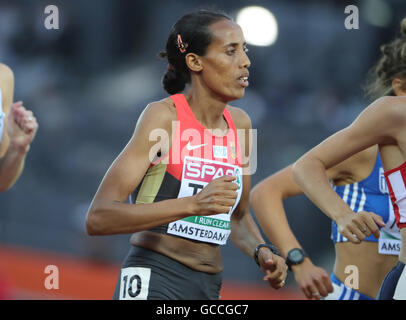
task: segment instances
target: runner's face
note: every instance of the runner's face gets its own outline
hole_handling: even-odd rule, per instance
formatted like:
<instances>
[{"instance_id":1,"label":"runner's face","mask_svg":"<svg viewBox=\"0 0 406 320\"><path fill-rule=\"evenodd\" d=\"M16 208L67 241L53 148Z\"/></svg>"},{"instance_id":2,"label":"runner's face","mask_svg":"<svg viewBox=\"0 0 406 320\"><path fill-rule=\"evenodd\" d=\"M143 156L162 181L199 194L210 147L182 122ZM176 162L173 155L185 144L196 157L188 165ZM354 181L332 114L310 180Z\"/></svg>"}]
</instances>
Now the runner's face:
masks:
<instances>
[{"instance_id":1,"label":"runner's face","mask_svg":"<svg viewBox=\"0 0 406 320\"><path fill-rule=\"evenodd\" d=\"M224 19L213 24L209 27L212 32L212 42L208 48L205 56L201 57L203 64L202 75L204 82L211 91L225 101L229 101L239 99L244 97L245 89L248 85L248 78L249 74L248 69L251 63L246 53L246 43L240 26L230 20Z\"/></svg>"}]
</instances>

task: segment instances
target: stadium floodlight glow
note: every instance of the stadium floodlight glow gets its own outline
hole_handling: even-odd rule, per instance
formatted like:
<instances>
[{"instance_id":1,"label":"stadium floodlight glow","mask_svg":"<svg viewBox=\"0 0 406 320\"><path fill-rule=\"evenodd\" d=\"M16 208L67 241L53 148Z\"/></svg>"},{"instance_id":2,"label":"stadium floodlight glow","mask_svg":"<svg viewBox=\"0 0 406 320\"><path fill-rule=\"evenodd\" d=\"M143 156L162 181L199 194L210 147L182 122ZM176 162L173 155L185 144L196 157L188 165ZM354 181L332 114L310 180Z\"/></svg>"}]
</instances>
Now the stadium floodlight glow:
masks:
<instances>
[{"instance_id":1,"label":"stadium floodlight glow","mask_svg":"<svg viewBox=\"0 0 406 320\"><path fill-rule=\"evenodd\" d=\"M278 27L277 22L274 16L268 9L258 6L250 6L242 9L238 12L237 16L236 21L241 27L243 31L247 44L258 46L270 46L276 41L278 33Z\"/></svg>"}]
</instances>

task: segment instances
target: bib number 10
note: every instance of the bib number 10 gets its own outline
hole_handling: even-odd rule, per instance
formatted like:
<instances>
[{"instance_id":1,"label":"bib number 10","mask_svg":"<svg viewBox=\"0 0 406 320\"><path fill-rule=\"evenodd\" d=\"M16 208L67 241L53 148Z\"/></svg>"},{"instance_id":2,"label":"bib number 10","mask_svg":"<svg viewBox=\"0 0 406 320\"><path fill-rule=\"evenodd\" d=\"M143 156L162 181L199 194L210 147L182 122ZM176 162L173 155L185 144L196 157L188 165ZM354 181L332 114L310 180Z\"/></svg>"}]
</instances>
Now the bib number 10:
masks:
<instances>
[{"instance_id":1,"label":"bib number 10","mask_svg":"<svg viewBox=\"0 0 406 320\"><path fill-rule=\"evenodd\" d=\"M147 300L151 270L148 268L130 267L128 268L124 268L121 270L120 289L120 300Z\"/></svg>"}]
</instances>

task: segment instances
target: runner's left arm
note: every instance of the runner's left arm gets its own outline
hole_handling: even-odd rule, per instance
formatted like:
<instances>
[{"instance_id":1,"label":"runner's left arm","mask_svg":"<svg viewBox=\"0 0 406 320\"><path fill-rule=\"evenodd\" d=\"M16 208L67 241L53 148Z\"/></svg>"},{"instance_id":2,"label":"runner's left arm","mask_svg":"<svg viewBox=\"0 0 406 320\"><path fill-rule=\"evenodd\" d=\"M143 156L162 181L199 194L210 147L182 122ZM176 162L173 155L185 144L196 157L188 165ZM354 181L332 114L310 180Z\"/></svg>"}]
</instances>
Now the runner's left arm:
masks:
<instances>
[{"instance_id":1,"label":"runner's left arm","mask_svg":"<svg viewBox=\"0 0 406 320\"><path fill-rule=\"evenodd\" d=\"M243 189L240 201L233 213L231 219L231 239L236 246L242 251L253 258L257 246L265 242L257 225L254 221L249 210L249 198L251 185L250 166L249 158L243 165L243 177L242 185ZM258 259L261 268L266 275L264 280L269 282L272 287L276 289L283 287L287 272L287 267L283 258L271 252L272 251L265 247L259 250ZM250 117L242 110L236 122L236 127L239 134L239 141L245 140L243 153L250 155L251 145L250 147L251 124Z\"/></svg>"}]
</instances>

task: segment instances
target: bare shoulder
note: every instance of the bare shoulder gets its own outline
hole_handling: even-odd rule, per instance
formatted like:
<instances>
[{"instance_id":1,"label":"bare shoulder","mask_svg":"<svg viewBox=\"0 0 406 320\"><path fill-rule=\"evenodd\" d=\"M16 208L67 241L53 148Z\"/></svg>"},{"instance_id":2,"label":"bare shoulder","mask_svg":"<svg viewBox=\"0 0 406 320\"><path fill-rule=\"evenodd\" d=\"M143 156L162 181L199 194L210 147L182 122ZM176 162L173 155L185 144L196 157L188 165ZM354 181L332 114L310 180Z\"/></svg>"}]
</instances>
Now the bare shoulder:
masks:
<instances>
[{"instance_id":1,"label":"bare shoulder","mask_svg":"<svg viewBox=\"0 0 406 320\"><path fill-rule=\"evenodd\" d=\"M2 91L2 100L1 105L6 115L8 114L12 103L14 92L14 74L10 67L4 64L0 64L0 88Z\"/></svg>"},{"instance_id":2,"label":"bare shoulder","mask_svg":"<svg viewBox=\"0 0 406 320\"><path fill-rule=\"evenodd\" d=\"M368 109L369 109L384 119L389 119L393 125L397 123L406 121L406 97L402 96L385 96L378 99L372 103Z\"/></svg>"},{"instance_id":3,"label":"bare shoulder","mask_svg":"<svg viewBox=\"0 0 406 320\"><path fill-rule=\"evenodd\" d=\"M151 102L142 112L138 121L138 124L143 123L148 124L154 127L167 127L171 125L172 121L176 121L176 109L171 99L170 98L166 98L159 101Z\"/></svg>"},{"instance_id":4,"label":"bare shoulder","mask_svg":"<svg viewBox=\"0 0 406 320\"><path fill-rule=\"evenodd\" d=\"M0 63L0 81L13 81L14 79L14 74L10 67L7 66L7 65Z\"/></svg>"},{"instance_id":5,"label":"bare shoulder","mask_svg":"<svg viewBox=\"0 0 406 320\"><path fill-rule=\"evenodd\" d=\"M355 145L355 141L360 142L359 137L361 136L362 140L365 144L364 147L368 147L374 144L391 144L401 136L404 136L406 125L406 97L392 96L385 96L376 100L363 110L357 118L351 125L331 137L338 136L342 139L350 141Z\"/></svg>"},{"instance_id":6,"label":"bare shoulder","mask_svg":"<svg viewBox=\"0 0 406 320\"><path fill-rule=\"evenodd\" d=\"M366 107L355 120L352 124L340 132L359 134L360 129L365 134L384 137L394 137L400 128L404 128L406 124L406 97L394 96L385 96L376 100ZM376 140L378 141L374 142L379 144L384 142Z\"/></svg>"},{"instance_id":7,"label":"bare shoulder","mask_svg":"<svg viewBox=\"0 0 406 320\"><path fill-rule=\"evenodd\" d=\"M174 104L170 98L166 98L159 101L152 102L148 104L146 108L144 109L143 113L154 114L154 116L156 116L167 117L176 119L176 109L174 105Z\"/></svg>"},{"instance_id":8,"label":"bare shoulder","mask_svg":"<svg viewBox=\"0 0 406 320\"><path fill-rule=\"evenodd\" d=\"M14 85L14 74L10 67L6 66L8 65L2 64L0 62L0 88L8 92L8 91L12 92L12 89Z\"/></svg>"},{"instance_id":9,"label":"bare shoulder","mask_svg":"<svg viewBox=\"0 0 406 320\"><path fill-rule=\"evenodd\" d=\"M252 127L251 119L247 113L243 110L241 108L230 106L228 104L227 109L229 111L232 118L237 129L251 129Z\"/></svg>"}]
</instances>

